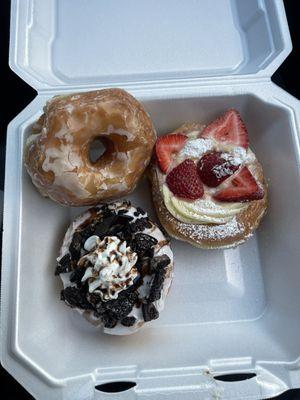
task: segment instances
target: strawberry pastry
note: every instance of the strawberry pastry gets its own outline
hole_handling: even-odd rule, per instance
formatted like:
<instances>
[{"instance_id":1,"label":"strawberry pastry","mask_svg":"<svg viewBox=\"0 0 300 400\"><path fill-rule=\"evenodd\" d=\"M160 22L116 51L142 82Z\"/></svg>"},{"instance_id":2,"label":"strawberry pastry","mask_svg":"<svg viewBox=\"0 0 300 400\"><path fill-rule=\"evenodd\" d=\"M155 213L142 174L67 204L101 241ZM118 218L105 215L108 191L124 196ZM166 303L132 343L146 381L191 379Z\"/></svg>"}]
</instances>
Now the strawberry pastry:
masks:
<instances>
[{"instance_id":1,"label":"strawberry pastry","mask_svg":"<svg viewBox=\"0 0 300 400\"><path fill-rule=\"evenodd\" d=\"M185 124L174 132L158 138L155 147L155 156L151 166L149 174L152 186L152 195L158 216L163 226L171 236L203 248L226 248L235 246L243 242L253 234L265 212L267 204L267 195L262 168L255 155L249 147L248 133L239 113L235 109L231 109L206 126L197 123Z\"/></svg>"}]
</instances>

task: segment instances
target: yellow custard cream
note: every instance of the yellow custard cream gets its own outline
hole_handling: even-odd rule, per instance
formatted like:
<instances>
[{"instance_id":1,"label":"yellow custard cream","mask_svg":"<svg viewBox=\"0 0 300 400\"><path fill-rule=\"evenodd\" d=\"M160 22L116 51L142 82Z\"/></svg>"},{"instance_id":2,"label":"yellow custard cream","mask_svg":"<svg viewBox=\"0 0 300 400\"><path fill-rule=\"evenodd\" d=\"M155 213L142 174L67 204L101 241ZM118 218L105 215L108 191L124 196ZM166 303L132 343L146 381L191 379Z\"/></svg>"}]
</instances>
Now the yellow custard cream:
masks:
<instances>
[{"instance_id":1,"label":"yellow custard cream","mask_svg":"<svg viewBox=\"0 0 300 400\"><path fill-rule=\"evenodd\" d=\"M247 204L243 203L218 203L208 198L202 198L195 201L189 201L177 198L172 193L165 183L163 186L163 192L164 202L168 210L174 217L183 222L198 224L225 224L247 207Z\"/></svg>"},{"instance_id":2,"label":"yellow custard cream","mask_svg":"<svg viewBox=\"0 0 300 400\"><path fill-rule=\"evenodd\" d=\"M221 184L218 188L209 188L205 186L205 192L203 198L193 201L186 200L174 196L165 182L166 175L160 174L161 185L164 202L169 212L177 219L182 222L197 224L226 224L247 207L249 204L236 202L228 203L215 201L212 196L217 191L225 185L226 181ZM230 155L231 161L238 165L242 164L247 166L251 170L251 165L256 159L254 153L249 149L247 150L241 147L218 142L212 139L196 138L194 132L188 135L189 139L181 150L173 160L169 172L171 170L186 159L191 159L197 162L206 153L213 150L223 152Z\"/></svg>"}]
</instances>

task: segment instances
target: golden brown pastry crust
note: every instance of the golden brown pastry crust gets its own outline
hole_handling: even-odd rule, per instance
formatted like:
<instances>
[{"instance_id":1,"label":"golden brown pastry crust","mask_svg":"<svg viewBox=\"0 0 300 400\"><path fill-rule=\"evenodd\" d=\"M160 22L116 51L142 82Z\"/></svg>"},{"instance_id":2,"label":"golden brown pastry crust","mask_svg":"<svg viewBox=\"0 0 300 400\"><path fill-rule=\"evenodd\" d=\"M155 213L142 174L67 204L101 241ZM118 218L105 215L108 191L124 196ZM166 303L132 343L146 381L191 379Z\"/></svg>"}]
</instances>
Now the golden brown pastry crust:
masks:
<instances>
[{"instance_id":1,"label":"golden brown pastry crust","mask_svg":"<svg viewBox=\"0 0 300 400\"><path fill-rule=\"evenodd\" d=\"M150 160L152 150L156 138L156 134L150 118L140 103L128 93L120 89L105 89L91 92L74 94L63 96L56 96L47 103L44 109L44 113L36 124L33 134L29 137L25 150L25 165L35 185L42 194L61 204L74 206L93 205L108 199L114 199L126 195L134 189ZM90 161L89 152L90 143L100 137L106 147L105 153L94 163Z\"/></svg>"},{"instance_id":2,"label":"golden brown pastry crust","mask_svg":"<svg viewBox=\"0 0 300 400\"><path fill-rule=\"evenodd\" d=\"M253 232L258 226L267 208L267 188L264 179L262 167L257 160L252 167L256 170L255 176L264 189L265 196L260 200L251 201L246 209L240 212L236 217L236 222L231 224L230 223L221 225L211 224L204 225L185 223L178 220L169 212L165 205L157 173L157 166L153 161L148 169L148 176L151 184L152 198L159 219L162 225L169 235L179 240L185 241L197 247L208 249L217 249L234 247L242 243L251 236ZM195 130L202 130L203 125L196 123L187 123L177 129L173 133L186 133Z\"/></svg>"}]
</instances>

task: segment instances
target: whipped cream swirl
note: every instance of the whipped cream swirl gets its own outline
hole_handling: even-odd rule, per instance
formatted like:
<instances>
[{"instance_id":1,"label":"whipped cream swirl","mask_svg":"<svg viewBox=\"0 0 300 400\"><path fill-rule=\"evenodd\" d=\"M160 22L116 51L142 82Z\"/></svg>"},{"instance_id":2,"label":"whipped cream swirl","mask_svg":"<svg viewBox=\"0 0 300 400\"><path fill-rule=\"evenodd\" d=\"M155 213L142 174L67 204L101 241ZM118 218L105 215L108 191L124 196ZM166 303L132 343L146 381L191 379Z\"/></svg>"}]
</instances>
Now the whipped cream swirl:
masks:
<instances>
[{"instance_id":1,"label":"whipped cream swirl","mask_svg":"<svg viewBox=\"0 0 300 400\"><path fill-rule=\"evenodd\" d=\"M118 298L118 293L132 285L134 280L138 276L138 272L135 266L138 257L136 253L127 245L126 241L121 241L117 236L108 236L101 240L98 236L94 235L85 240L84 249L89 252L81 258L78 263L79 267L88 265L81 282L88 281L89 288L89 292L99 294L103 302Z\"/></svg>"}]
</instances>

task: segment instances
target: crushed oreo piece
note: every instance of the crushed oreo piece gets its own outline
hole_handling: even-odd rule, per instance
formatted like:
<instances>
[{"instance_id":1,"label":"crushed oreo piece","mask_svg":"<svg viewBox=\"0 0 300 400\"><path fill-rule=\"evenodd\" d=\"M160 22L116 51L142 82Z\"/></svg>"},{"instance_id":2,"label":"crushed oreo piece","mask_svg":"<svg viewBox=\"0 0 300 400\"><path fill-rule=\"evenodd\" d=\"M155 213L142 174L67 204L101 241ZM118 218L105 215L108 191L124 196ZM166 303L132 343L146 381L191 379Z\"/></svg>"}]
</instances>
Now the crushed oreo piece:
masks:
<instances>
[{"instance_id":1,"label":"crushed oreo piece","mask_svg":"<svg viewBox=\"0 0 300 400\"><path fill-rule=\"evenodd\" d=\"M55 275L60 275L58 274L70 272L71 268L71 258L69 253L67 253L59 260L55 271Z\"/></svg>"},{"instance_id":2,"label":"crushed oreo piece","mask_svg":"<svg viewBox=\"0 0 300 400\"><path fill-rule=\"evenodd\" d=\"M126 241L128 245L130 244L132 237L132 233L130 227L130 222L133 218L134 217L123 215L119 216L118 215L116 219L114 222L116 223L112 226L111 226L108 233L112 236L117 236L120 240L125 241Z\"/></svg>"},{"instance_id":3,"label":"crushed oreo piece","mask_svg":"<svg viewBox=\"0 0 300 400\"><path fill-rule=\"evenodd\" d=\"M72 283L76 283L77 287L81 286L82 284L81 280L85 273L86 269L81 267L76 267L73 272L72 272L70 276L70 280Z\"/></svg>"},{"instance_id":4,"label":"crushed oreo piece","mask_svg":"<svg viewBox=\"0 0 300 400\"><path fill-rule=\"evenodd\" d=\"M86 289L84 288L79 288L68 286L70 287L68 287L61 291L61 300L65 301L72 307L76 307L80 308L84 310L93 310L93 306L89 303L86 297Z\"/></svg>"},{"instance_id":5,"label":"crushed oreo piece","mask_svg":"<svg viewBox=\"0 0 300 400\"><path fill-rule=\"evenodd\" d=\"M152 302L159 300L161 296L161 291L163 286L165 275L165 270L163 269L159 269L161 270L157 270L153 279L150 289L150 292L147 301L151 303Z\"/></svg>"},{"instance_id":6,"label":"crushed oreo piece","mask_svg":"<svg viewBox=\"0 0 300 400\"><path fill-rule=\"evenodd\" d=\"M129 224L123 226L123 229L118 232L117 233L116 235L120 240L125 241L128 243L126 244L130 246L130 245L132 238L132 234L129 227Z\"/></svg>"},{"instance_id":7,"label":"crushed oreo piece","mask_svg":"<svg viewBox=\"0 0 300 400\"><path fill-rule=\"evenodd\" d=\"M140 215L145 215L146 213L141 207L137 207L137 213L138 211Z\"/></svg>"},{"instance_id":8,"label":"crushed oreo piece","mask_svg":"<svg viewBox=\"0 0 300 400\"><path fill-rule=\"evenodd\" d=\"M99 312L98 309L98 305L102 303L102 302L101 298L99 294L91 293L88 292L87 295L87 299L99 313L100 314L105 312L105 308L104 310L99 309ZM101 311L103 312L100 312Z\"/></svg>"},{"instance_id":9,"label":"crushed oreo piece","mask_svg":"<svg viewBox=\"0 0 300 400\"><path fill-rule=\"evenodd\" d=\"M110 228L114 225L116 217L116 215L111 215L103 218L103 220L95 225L95 227L94 234L100 237L101 239L105 237L108 233Z\"/></svg>"},{"instance_id":10,"label":"crushed oreo piece","mask_svg":"<svg viewBox=\"0 0 300 400\"><path fill-rule=\"evenodd\" d=\"M142 304L142 309L143 317L145 322L149 322L150 321L158 318L159 317L159 313L153 303L145 303L147 304Z\"/></svg>"},{"instance_id":11,"label":"crushed oreo piece","mask_svg":"<svg viewBox=\"0 0 300 400\"><path fill-rule=\"evenodd\" d=\"M135 213L134 211L134 216L146 215L146 213L141 207L137 207Z\"/></svg>"},{"instance_id":12,"label":"crushed oreo piece","mask_svg":"<svg viewBox=\"0 0 300 400\"><path fill-rule=\"evenodd\" d=\"M154 254L154 249L153 247L144 252L143 257L152 258L153 258Z\"/></svg>"},{"instance_id":13,"label":"crushed oreo piece","mask_svg":"<svg viewBox=\"0 0 300 400\"><path fill-rule=\"evenodd\" d=\"M128 213L128 210L126 209L122 209L118 211L118 215L121 215L119 216L124 215Z\"/></svg>"},{"instance_id":14,"label":"crushed oreo piece","mask_svg":"<svg viewBox=\"0 0 300 400\"><path fill-rule=\"evenodd\" d=\"M111 216L116 215L115 211L109 207L109 204L105 204L103 205L102 205L101 209L101 213L104 219L105 218Z\"/></svg>"},{"instance_id":15,"label":"crushed oreo piece","mask_svg":"<svg viewBox=\"0 0 300 400\"><path fill-rule=\"evenodd\" d=\"M157 272L158 270L163 269L169 265L171 261L169 257L166 255L160 255L162 256L158 256L151 259L150 264L150 274L153 274Z\"/></svg>"},{"instance_id":16,"label":"crushed oreo piece","mask_svg":"<svg viewBox=\"0 0 300 400\"><path fill-rule=\"evenodd\" d=\"M112 317L113 317L117 320L121 320L127 316L132 310L133 306L127 299L123 299L125 300L121 303L115 303L114 306L109 309L108 314Z\"/></svg>"},{"instance_id":17,"label":"crushed oreo piece","mask_svg":"<svg viewBox=\"0 0 300 400\"><path fill-rule=\"evenodd\" d=\"M145 229L149 229L153 226L152 225L148 217L144 217L146 218L139 218L134 222L131 223L130 226L132 232L135 233L140 231L141 232L145 230Z\"/></svg>"},{"instance_id":18,"label":"crushed oreo piece","mask_svg":"<svg viewBox=\"0 0 300 400\"><path fill-rule=\"evenodd\" d=\"M80 258L81 254L81 249L83 238L80 232L76 231L73 236L72 241L70 245L69 250L71 254L72 259L76 261Z\"/></svg>"},{"instance_id":19,"label":"crushed oreo piece","mask_svg":"<svg viewBox=\"0 0 300 400\"><path fill-rule=\"evenodd\" d=\"M138 296L134 293L126 293L122 292L124 293L120 293L119 297L115 300L111 300L105 303L106 312L113 318L117 320L121 320L127 316L132 310L134 304Z\"/></svg>"},{"instance_id":20,"label":"crushed oreo piece","mask_svg":"<svg viewBox=\"0 0 300 400\"><path fill-rule=\"evenodd\" d=\"M116 222L114 223L118 224L125 225L129 223L129 222L133 220L133 217L128 215L118 215L116 218Z\"/></svg>"},{"instance_id":21,"label":"crushed oreo piece","mask_svg":"<svg viewBox=\"0 0 300 400\"><path fill-rule=\"evenodd\" d=\"M124 226L120 224L114 224L116 225L112 225L109 229L107 233L108 236L118 236L118 234L122 234L123 228Z\"/></svg>"},{"instance_id":22,"label":"crushed oreo piece","mask_svg":"<svg viewBox=\"0 0 300 400\"><path fill-rule=\"evenodd\" d=\"M157 239L149 235L142 233L136 233L134 237L132 243L132 249L138 253L144 253L148 251L155 245L158 243Z\"/></svg>"},{"instance_id":23,"label":"crushed oreo piece","mask_svg":"<svg viewBox=\"0 0 300 400\"><path fill-rule=\"evenodd\" d=\"M155 287L151 287L151 290L148 299L146 300L150 302L148 303L151 303L160 299L161 297L161 287L157 287L153 286Z\"/></svg>"},{"instance_id":24,"label":"crushed oreo piece","mask_svg":"<svg viewBox=\"0 0 300 400\"><path fill-rule=\"evenodd\" d=\"M93 307L96 316L102 319L103 323L108 318L114 321L120 321L124 319L132 310L133 306L138 300L138 296L134 289L134 285L119 294L118 298L105 302L102 301L100 296L96 294L92 293L87 295L87 298Z\"/></svg>"},{"instance_id":25,"label":"crushed oreo piece","mask_svg":"<svg viewBox=\"0 0 300 400\"><path fill-rule=\"evenodd\" d=\"M138 257L137 261L135 265L136 268L139 273L142 273L142 271L144 267L145 264L149 264L148 260L149 259L145 258Z\"/></svg>"},{"instance_id":26,"label":"crushed oreo piece","mask_svg":"<svg viewBox=\"0 0 300 400\"><path fill-rule=\"evenodd\" d=\"M102 317L102 321L104 325L105 328L109 328L110 329L114 328L117 324L118 321L110 316L109 314L104 314Z\"/></svg>"},{"instance_id":27,"label":"crushed oreo piece","mask_svg":"<svg viewBox=\"0 0 300 400\"><path fill-rule=\"evenodd\" d=\"M130 327L134 325L136 321L136 318L133 316L129 316L125 317L125 318L121 320L121 324L126 327Z\"/></svg>"},{"instance_id":28,"label":"crushed oreo piece","mask_svg":"<svg viewBox=\"0 0 300 400\"><path fill-rule=\"evenodd\" d=\"M161 292L163 285L165 277L166 272L166 268L170 263L170 258L166 255L161 255L163 256L158 256L154 258L150 261L150 271L149 271L151 275L154 274L154 277L151 284L149 295L147 301L151 303L152 302L159 300L161 296Z\"/></svg>"},{"instance_id":29,"label":"crushed oreo piece","mask_svg":"<svg viewBox=\"0 0 300 400\"><path fill-rule=\"evenodd\" d=\"M85 228L81 231L81 234L83 238L83 242L89 238L89 237L94 235L95 233L95 225L93 224L91 224Z\"/></svg>"}]
</instances>

